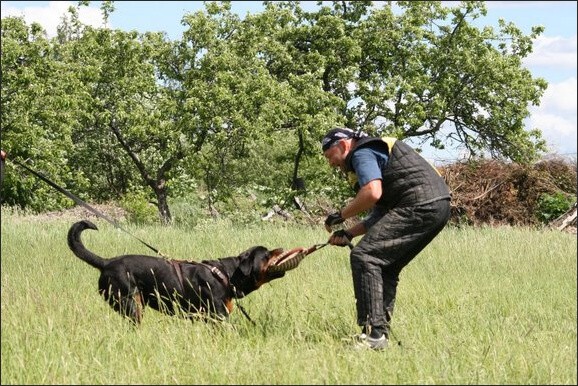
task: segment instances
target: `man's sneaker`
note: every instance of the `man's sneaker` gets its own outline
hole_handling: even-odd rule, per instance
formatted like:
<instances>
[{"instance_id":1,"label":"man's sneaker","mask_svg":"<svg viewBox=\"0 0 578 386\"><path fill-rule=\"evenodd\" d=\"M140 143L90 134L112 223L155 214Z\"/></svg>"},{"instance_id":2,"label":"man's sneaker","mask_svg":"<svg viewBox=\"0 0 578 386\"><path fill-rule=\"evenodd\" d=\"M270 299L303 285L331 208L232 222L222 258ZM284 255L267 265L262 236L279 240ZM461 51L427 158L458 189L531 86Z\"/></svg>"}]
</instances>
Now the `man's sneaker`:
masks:
<instances>
[{"instance_id":1,"label":"man's sneaker","mask_svg":"<svg viewBox=\"0 0 578 386\"><path fill-rule=\"evenodd\" d=\"M382 350L388 347L388 340L384 333L378 338L373 338L364 334L359 334L357 341L354 346L357 349L365 349Z\"/></svg>"}]
</instances>

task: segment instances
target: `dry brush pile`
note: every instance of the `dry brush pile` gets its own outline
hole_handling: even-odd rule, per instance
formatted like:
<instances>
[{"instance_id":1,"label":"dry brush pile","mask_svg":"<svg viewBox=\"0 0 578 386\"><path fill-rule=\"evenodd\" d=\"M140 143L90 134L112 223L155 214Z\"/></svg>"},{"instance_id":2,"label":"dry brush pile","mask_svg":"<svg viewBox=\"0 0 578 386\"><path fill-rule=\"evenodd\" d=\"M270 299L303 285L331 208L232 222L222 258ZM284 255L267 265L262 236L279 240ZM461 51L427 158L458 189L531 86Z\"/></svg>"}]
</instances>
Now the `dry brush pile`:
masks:
<instances>
[{"instance_id":1,"label":"dry brush pile","mask_svg":"<svg viewBox=\"0 0 578 386\"><path fill-rule=\"evenodd\" d=\"M542 224L539 216L544 197L563 197L570 201L576 201L577 183L576 163L557 158L541 161L531 165L523 165L492 160L470 161L466 163L456 163L438 168L444 177L452 192L452 223L459 224L479 225L483 224L493 225L533 226ZM574 218L573 224L577 223Z\"/></svg>"}]
</instances>

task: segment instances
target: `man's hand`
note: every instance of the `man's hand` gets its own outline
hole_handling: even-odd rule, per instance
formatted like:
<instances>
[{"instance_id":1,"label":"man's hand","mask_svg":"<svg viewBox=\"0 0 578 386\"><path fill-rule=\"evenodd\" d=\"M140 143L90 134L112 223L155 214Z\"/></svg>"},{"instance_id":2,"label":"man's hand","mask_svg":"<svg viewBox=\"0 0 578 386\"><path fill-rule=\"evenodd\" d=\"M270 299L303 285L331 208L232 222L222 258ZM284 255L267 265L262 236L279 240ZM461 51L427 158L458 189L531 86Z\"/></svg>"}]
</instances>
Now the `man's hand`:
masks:
<instances>
[{"instance_id":1,"label":"man's hand","mask_svg":"<svg viewBox=\"0 0 578 386\"><path fill-rule=\"evenodd\" d=\"M327 217L325 221L325 227L328 232L332 232L332 226L343 223L346 220L341 216L341 212L336 212L334 213L333 213L328 216Z\"/></svg>"},{"instance_id":2,"label":"man's hand","mask_svg":"<svg viewBox=\"0 0 578 386\"><path fill-rule=\"evenodd\" d=\"M330 237L328 242L333 245L340 246L348 246L352 248L351 240L353 239L353 235L345 230L342 230L344 229L333 232L333 233Z\"/></svg>"}]
</instances>

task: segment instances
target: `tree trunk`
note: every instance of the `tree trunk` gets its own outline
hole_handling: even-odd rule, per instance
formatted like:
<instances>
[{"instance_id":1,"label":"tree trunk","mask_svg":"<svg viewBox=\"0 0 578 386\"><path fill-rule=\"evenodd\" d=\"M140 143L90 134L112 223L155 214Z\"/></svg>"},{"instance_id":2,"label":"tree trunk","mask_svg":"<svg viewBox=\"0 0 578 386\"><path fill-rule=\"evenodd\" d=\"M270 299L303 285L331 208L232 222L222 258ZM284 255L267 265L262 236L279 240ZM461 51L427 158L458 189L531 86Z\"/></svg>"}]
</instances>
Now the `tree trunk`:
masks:
<instances>
[{"instance_id":1,"label":"tree trunk","mask_svg":"<svg viewBox=\"0 0 578 386\"><path fill-rule=\"evenodd\" d=\"M167 225L171 224L172 220L172 216L169 207L167 197L167 193L166 188L162 187L163 188L156 188L155 193L157 198L159 215L162 224Z\"/></svg>"},{"instance_id":2,"label":"tree trunk","mask_svg":"<svg viewBox=\"0 0 578 386\"><path fill-rule=\"evenodd\" d=\"M304 144L303 135L302 131L298 129L299 146L297 152L295 156L294 166L292 178L291 187L294 190L300 190L305 191L305 181L301 178L298 177L298 173L301 156L303 152L304 148Z\"/></svg>"}]
</instances>

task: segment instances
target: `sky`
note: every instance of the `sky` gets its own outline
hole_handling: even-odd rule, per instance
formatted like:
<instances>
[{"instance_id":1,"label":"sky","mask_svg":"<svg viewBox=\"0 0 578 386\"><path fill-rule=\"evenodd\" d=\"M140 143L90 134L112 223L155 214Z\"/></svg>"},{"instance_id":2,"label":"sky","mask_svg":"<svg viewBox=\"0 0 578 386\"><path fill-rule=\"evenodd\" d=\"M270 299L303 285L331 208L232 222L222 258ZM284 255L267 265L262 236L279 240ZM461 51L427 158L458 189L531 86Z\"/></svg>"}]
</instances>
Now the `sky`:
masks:
<instances>
[{"instance_id":1,"label":"sky","mask_svg":"<svg viewBox=\"0 0 578 386\"><path fill-rule=\"evenodd\" d=\"M576 158L577 144L577 1L487 1L486 5L488 12L486 16L477 20L479 26L491 26L496 27L499 19L514 23L526 35L530 33L532 26L542 25L546 29L534 43L534 51L524 60L523 65L530 70L533 76L544 78L549 85L541 100L540 106L530 108L531 116L525 121L526 129L539 128L548 144L550 154ZM108 27L114 29L165 32L170 39L180 39L184 29L180 21L185 14L205 9L202 1L114 1L115 10L109 19ZM1 1L1 16L23 16L27 23L38 22L46 29L49 37L54 36L62 15L66 14L68 7L76 5L77 1ZM91 1L89 7L81 7L80 18L83 23L98 27L103 25L100 9L101 1ZM261 1L232 1L232 10L241 16L257 13L263 9ZM436 153L433 157L439 160L450 160L460 157L448 149L447 154ZM305 8L315 7L316 1L304 1L300 4Z\"/></svg>"}]
</instances>

